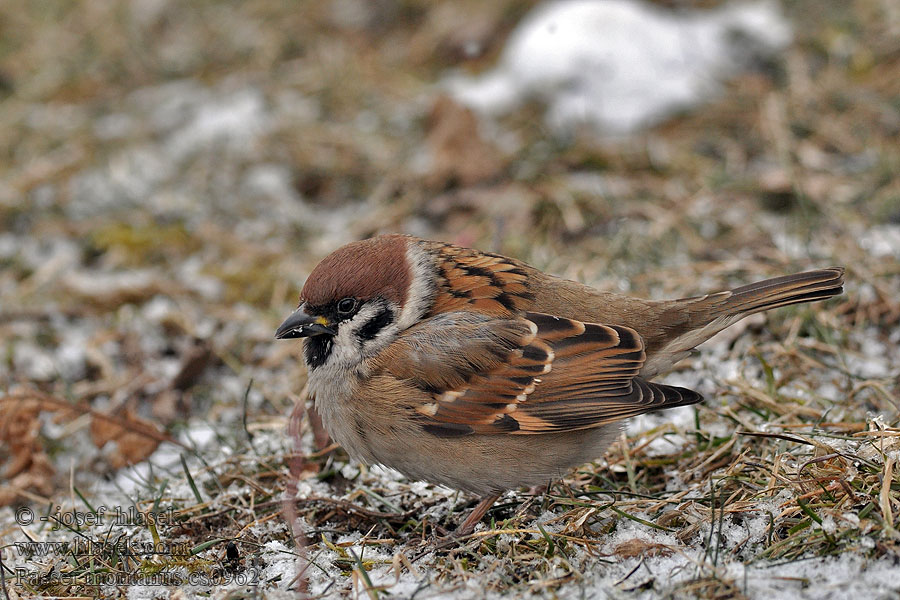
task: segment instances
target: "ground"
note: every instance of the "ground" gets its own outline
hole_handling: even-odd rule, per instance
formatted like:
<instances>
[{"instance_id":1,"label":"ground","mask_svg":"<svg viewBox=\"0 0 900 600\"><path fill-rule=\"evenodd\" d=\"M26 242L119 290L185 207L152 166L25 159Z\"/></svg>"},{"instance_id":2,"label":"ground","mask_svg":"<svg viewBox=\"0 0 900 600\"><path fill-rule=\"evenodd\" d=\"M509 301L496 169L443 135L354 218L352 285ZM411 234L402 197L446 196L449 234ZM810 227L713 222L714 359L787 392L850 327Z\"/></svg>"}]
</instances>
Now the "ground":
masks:
<instances>
[{"instance_id":1,"label":"ground","mask_svg":"<svg viewBox=\"0 0 900 600\"><path fill-rule=\"evenodd\" d=\"M451 72L481 73L495 62L509 33L534 2L436 3L420 1L75 3L8 0L0 20L0 227L0 570L5 596L281 598L306 592L315 597L481 598L508 595L567 598L897 598L900 533L900 13L890 0L784 2L795 36L787 51L728 82L721 96L632 138L609 140L586 130L559 137L542 125L542 106L531 104L495 121L480 120L441 93L440 81ZM476 499L348 461L340 449L316 450L308 420L297 410L297 443L288 429L306 379L299 343L274 341L274 329L295 306L299 289L315 262L344 242L392 230L509 254L548 271L613 291L655 298L689 296L809 268L846 266L845 294L825 303L781 309L726 330L661 380L703 391L704 404L635 419L608 453L534 496L521 489L505 495L471 537L437 551L433 541L456 524ZM716 6L716 1L669 1L668 8Z\"/></svg>"}]
</instances>

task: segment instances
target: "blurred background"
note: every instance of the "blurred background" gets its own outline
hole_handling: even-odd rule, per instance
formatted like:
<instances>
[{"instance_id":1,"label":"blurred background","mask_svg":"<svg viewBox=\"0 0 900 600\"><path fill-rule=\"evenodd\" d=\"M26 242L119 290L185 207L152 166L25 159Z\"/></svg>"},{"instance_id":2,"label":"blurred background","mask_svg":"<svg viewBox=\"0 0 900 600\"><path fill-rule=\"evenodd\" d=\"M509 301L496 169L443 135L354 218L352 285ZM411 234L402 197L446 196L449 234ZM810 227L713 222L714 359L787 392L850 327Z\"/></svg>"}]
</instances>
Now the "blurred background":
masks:
<instances>
[{"instance_id":1,"label":"blurred background","mask_svg":"<svg viewBox=\"0 0 900 600\"><path fill-rule=\"evenodd\" d=\"M402 232L500 252L602 289L656 298L694 295L810 267L847 266L846 294L826 307L797 308L751 322L755 340L724 350L730 361L693 362L671 379L716 394L735 381L762 381L771 369L751 356L759 348L781 348L768 357L777 378L790 373L833 421L864 421L870 411L896 424L900 351L900 6L892 0L798 0L730 6L716 0L545 4L518 0L435 2L415 0L248 1L235 2L147 0L87 2L4 0L0 28L0 404L0 504L45 501L77 482L84 490L149 457L163 439L190 439L197 447L240 448L249 420L274 454L291 446L280 432L306 380L298 344L273 341L274 329L293 308L305 277L318 260L343 243L384 232ZM133 434L138 427L151 427L157 437Z\"/></svg>"}]
</instances>

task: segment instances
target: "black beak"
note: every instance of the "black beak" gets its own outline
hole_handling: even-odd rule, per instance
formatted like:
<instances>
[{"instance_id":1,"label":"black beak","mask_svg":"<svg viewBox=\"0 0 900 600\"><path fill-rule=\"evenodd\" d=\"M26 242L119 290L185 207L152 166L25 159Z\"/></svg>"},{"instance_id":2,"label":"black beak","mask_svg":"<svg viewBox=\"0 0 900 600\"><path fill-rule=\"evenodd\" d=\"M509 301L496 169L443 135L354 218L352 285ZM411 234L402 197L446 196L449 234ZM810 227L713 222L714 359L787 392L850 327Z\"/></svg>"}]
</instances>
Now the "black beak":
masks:
<instances>
[{"instance_id":1,"label":"black beak","mask_svg":"<svg viewBox=\"0 0 900 600\"><path fill-rule=\"evenodd\" d=\"M275 334L275 339L285 339L298 338L322 335L336 335L336 331L326 325L327 321L322 317L313 316L306 313L303 306L302 306L295 311L280 325Z\"/></svg>"}]
</instances>

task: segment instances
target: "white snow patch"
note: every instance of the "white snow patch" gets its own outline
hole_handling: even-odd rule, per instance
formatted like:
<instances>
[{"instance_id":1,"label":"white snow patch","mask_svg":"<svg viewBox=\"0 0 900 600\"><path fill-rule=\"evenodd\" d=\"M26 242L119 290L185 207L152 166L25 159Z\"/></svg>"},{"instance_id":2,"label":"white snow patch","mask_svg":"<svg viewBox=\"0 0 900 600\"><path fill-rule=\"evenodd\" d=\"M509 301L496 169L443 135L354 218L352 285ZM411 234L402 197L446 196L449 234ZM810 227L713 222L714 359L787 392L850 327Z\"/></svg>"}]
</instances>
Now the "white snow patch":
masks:
<instances>
[{"instance_id":1,"label":"white snow patch","mask_svg":"<svg viewBox=\"0 0 900 600\"><path fill-rule=\"evenodd\" d=\"M719 93L721 81L735 74L753 57L773 54L787 46L792 38L791 28L773 1L737 3L714 11L668 11L638 0L564 0L542 4L525 19L511 35L496 69L474 79L459 74L448 77L443 83L458 100L484 114L495 116L512 111L528 99L538 99L547 105L546 121L558 133L569 133L581 124L590 124L603 133L615 135L627 134L663 121L677 112L704 103Z\"/></svg>"},{"instance_id":2,"label":"white snow patch","mask_svg":"<svg viewBox=\"0 0 900 600\"><path fill-rule=\"evenodd\" d=\"M853 331L850 335L851 340L858 345L861 354L846 353L845 358L848 370L855 375L864 378L882 378L891 376L892 372L896 373L894 366L896 360L897 348L890 348L879 339L879 333L876 328L872 327L864 331Z\"/></svg>"},{"instance_id":3,"label":"white snow patch","mask_svg":"<svg viewBox=\"0 0 900 600\"><path fill-rule=\"evenodd\" d=\"M628 420L626 427L627 434L631 436L651 430L666 424L672 424L679 428L683 428L692 430L694 426L694 422L695 408L688 406L668 410L642 414Z\"/></svg>"},{"instance_id":4,"label":"white snow patch","mask_svg":"<svg viewBox=\"0 0 900 600\"><path fill-rule=\"evenodd\" d=\"M877 258L888 257L900 258L900 225L889 224L873 226L866 231L864 237L860 238L859 243L860 247L867 251L870 255Z\"/></svg>"},{"instance_id":5,"label":"white snow patch","mask_svg":"<svg viewBox=\"0 0 900 600\"><path fill-rule=\"evenodd\" d=\"M21 373L30 380L39 381L45 381L53 379L58 372L51 353L29 342L20 342L15 345L13 349L13 365L14 371Z\"/></svg>"},{"instance_id":6,"label":"white snow patch","mask_svg":"<svg viewBox=\"0 0 900 600\"><path fill-rule=\"evenodd\" d=\"M167 142L167 150L179 161L199 151L212 149L216 146L223 145L232 150L249 151L252 144L266 130L265 106L261 93L254 89L244 89L225 97L214 103L202 105L188 124L174 133Z\"/></svg>"}]
</instances>

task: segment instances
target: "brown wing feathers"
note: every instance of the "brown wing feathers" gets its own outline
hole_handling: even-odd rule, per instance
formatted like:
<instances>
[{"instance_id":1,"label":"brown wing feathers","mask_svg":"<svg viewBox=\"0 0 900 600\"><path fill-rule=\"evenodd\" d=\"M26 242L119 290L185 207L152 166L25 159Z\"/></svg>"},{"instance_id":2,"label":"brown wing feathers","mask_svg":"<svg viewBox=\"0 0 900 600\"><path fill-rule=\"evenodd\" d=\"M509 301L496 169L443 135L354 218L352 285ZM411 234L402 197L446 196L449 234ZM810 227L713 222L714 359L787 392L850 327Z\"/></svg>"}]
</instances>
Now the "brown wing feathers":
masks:
<instances>
[{"instance_id":1,"label":"brown wing feathers","mask_svg":"<svg viewBox=\"0 0 900 600\"><path fill-rule=\"evenodd\" d=\"M691 390L647 382L637 376L633 381L629 393L611 398L574 397L544 404L533 421L533 433L584 429L614 422L647 412L697 403L703 399L699 394ZM519 419L529 425L528 417Z\"/></svg>"},{"instance_id":2,"label":"brown wing feathers","mask_svg":"<svg viewBox=\"0 0 900 600\"><path fill-rule=\"evenodd\" d=\"M521 263L506 257L434 242L430 243L431 251L441 256L437 263L441 273L438 284L439 288L431 311L431 315L463 309L471 309L493 315L510 315L517 311L526 309L534 297L528 290L528 277Z\"/></svg>"},{"instance_id":3,"label":"brown wing feathers","mask_svg":"<svg viewBox=\"0 0 900 600\"><path fill-rule=\"evenodd\" d=\"M645 412L700 402L703 398L695 391L648 382L638 374L650 377L671 365L699 343L745 315L782 306L827 298L842 293L843 268L831 268L780 277L701 297L658 303L657 314L649 314L647 319L658 322L658 334L643 338L630 327L594 324L538 313L525 313L534 302L526 266L511 258L438 243L428 243L429 251L440 257L437 263L441 271L430 319L472 311L489 318L503 317L503 328L528 322L530 336L521 330L504 338L505 342L483 367L457 370L466 376L454 386L423 385L435 400L419 408L426 429L438 435L459 435L473 433L533 433L560 432L595 427ZM643 332L643 322L628 322L633 327ZM475 343L476 349L487 353L491 348ZM521 343L514 349L505 344L517 340Z\"/></svg>"},{"instance_id":4,"label":"brown wing feathers","mask_svg":"<svg viewBox=\"0 0 900 600\"><path fill-rule=\"evenodd\" d=\"M642 340L634 331L624 327L589 324L538 313L524 315L537 331L535 337L522 347L512 351L506 362L486 372L474 375L464 386L434 395L434 401L419 408L425 430L438 435L463 435L471 433L510 433L527 434L559 432L590 428L648 411L698 402L702 397L694 391L646 382L636 377L645 359Z\"/></svg>"}]
</instances>

